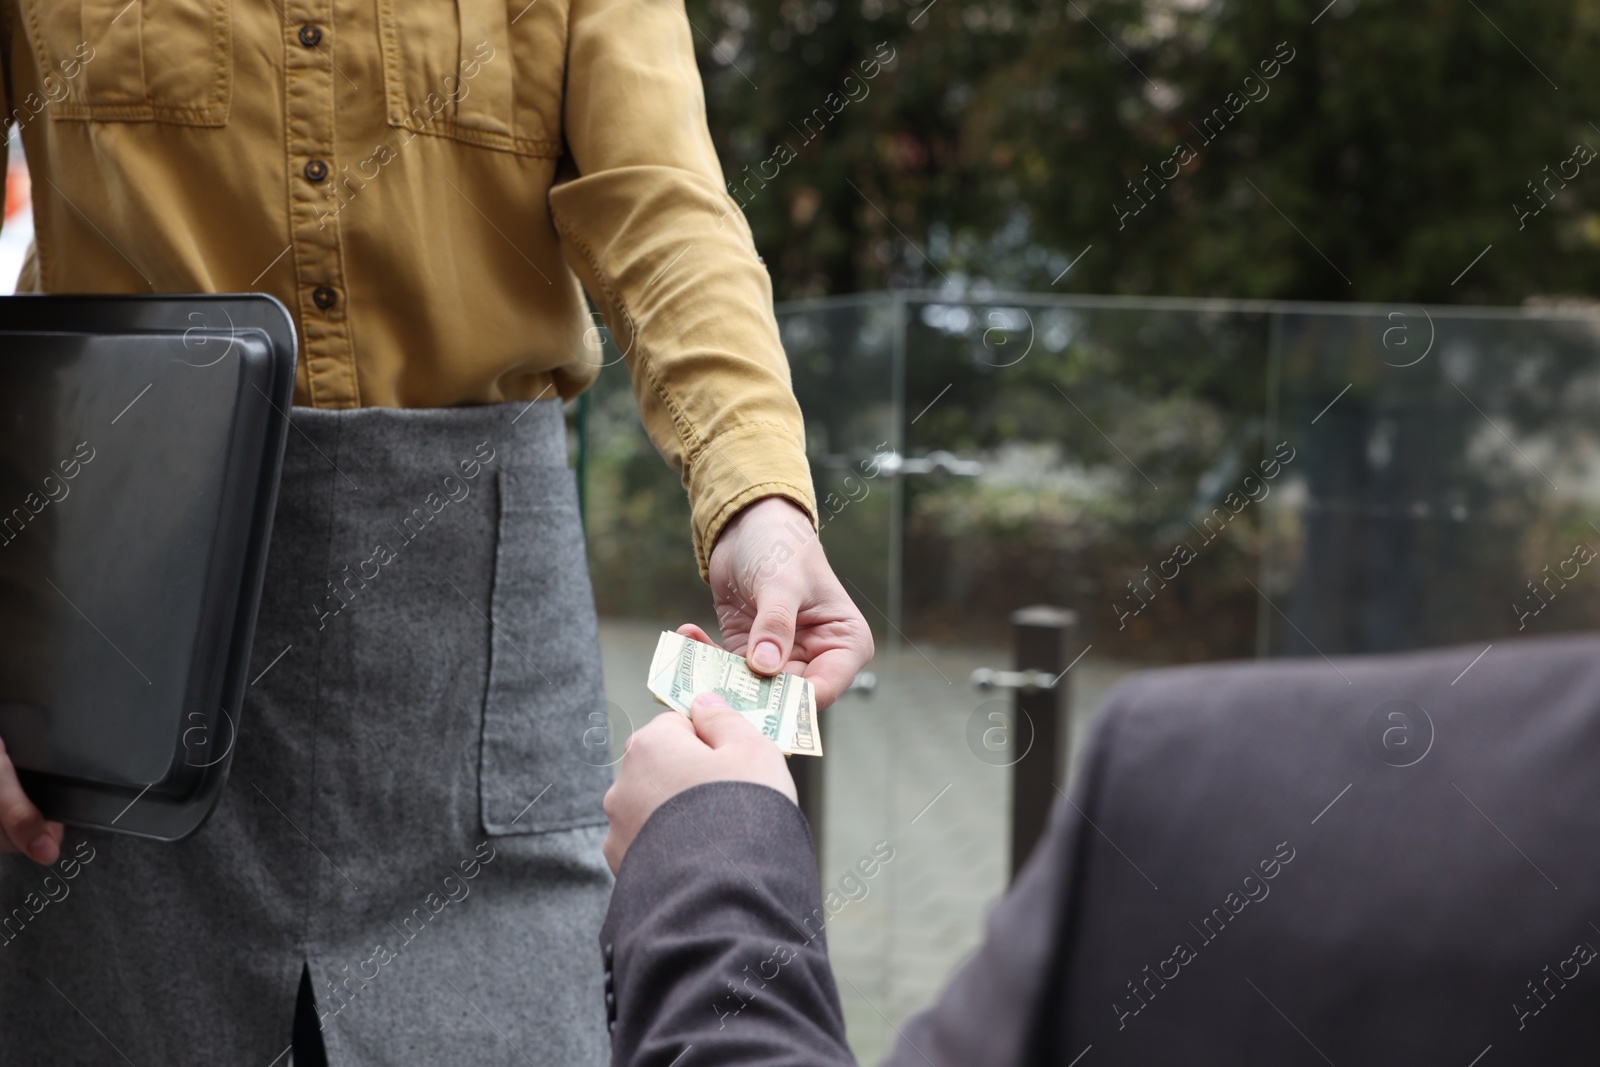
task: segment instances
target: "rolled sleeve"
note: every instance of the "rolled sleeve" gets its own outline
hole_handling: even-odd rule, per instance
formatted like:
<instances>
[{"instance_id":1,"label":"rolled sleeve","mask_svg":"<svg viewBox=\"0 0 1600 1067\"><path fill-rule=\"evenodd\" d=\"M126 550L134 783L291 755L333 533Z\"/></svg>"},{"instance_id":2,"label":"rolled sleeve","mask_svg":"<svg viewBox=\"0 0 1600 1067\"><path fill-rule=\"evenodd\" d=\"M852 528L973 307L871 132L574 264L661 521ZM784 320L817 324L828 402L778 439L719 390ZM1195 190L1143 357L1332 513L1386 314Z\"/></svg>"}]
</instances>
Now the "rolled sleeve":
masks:
<instances>
[{"instance_id":1,"label":"rolled sleeve","mask_svg":"<svg viewBox=\"0 0 1600 1067\"><path fill-rule=\"evenodd\" d=\"M784 496L816 518L815 497L805 453L803 420L793 393L773 311L770 279L757 256L748 224L728 194L709 134L687 16L679 0L572 0L564 126L574 176L553 186L548 200L566 259L595 302L628 366L645 429L667 462L680 472L690 498L695 549L702 577L708 573L708 556L724 524L743 506L764 496Z\"/></svg>"}]
</instances>

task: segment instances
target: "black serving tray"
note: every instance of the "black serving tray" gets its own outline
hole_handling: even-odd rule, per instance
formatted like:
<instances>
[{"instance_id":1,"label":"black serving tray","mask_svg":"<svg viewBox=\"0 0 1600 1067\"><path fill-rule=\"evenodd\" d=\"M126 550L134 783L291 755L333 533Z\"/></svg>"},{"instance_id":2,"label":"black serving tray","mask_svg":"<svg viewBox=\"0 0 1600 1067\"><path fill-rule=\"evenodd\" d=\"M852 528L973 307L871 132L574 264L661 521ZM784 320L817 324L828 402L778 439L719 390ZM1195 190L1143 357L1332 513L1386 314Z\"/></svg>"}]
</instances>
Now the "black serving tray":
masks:
<instances>
[{"instance_id":1,"label":"black serving tray","mask_svg":"<svg viewBox=\"0 0 1600 1067\"><path fill-rule=\"evenodd\" d=\"M26 791L49 819L162 840L179 840L199 827L220 796L241 724L241 709L292 400L297 346L292 319L282 304L266 295L100 296L0 297L0 733Z\"/></svg>"}]
</instances>

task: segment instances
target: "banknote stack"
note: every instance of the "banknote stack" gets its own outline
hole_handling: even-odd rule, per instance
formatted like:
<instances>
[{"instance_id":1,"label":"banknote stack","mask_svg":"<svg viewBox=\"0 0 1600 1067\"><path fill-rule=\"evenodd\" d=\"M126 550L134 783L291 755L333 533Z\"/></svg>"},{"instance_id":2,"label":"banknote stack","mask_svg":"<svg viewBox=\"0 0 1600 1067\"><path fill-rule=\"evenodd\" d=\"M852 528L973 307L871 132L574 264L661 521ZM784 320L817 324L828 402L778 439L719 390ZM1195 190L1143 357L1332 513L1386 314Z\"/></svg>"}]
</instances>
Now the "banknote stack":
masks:
<instances>
[{"instance_id":1,"label":"banknote stack","mask_svg":"<svg viewBox=\"0 0 1600 1067\"><path fill-rule=\"evenodd\" d=\"M822 755L813 683L793 674L782 673L769 677L750 672L743 657L675 633L662 632L648 673L647 688L661 703L689 717L694 696L707 692L718 694L788 755Z\"/></svg>"}]
</instances>

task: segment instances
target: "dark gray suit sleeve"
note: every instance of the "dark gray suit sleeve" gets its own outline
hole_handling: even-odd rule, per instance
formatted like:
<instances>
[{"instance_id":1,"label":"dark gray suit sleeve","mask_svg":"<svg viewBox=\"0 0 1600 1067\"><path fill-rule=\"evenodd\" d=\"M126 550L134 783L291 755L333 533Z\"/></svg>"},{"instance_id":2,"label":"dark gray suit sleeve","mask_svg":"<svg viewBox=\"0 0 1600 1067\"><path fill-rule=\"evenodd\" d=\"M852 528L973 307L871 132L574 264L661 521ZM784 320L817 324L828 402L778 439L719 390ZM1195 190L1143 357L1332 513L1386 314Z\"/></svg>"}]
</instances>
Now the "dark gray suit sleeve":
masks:
<instances>
[{"instance_id":1,"label":"dark gray suit sleeve","mask_svg":"<svg viewBox=\"0 0 1600 1067\"><path fill-rule=\"evenodd\" d=\"M775 790L751 783L717 782L692 788L669 799L647 821L624 858L601 937L607 972L608 1007L614 1014L612 1063L618 1067L704 1067L738 1064L747 1067L829 1067L855 1064L846 1044L840 1000L828 963L822 929L825 920L808 826L795 804Z\"/></svg>"},{"instance_id":2,"label":"dark gray suit sleeve","mask_svg":"<svg viewBox=\"0 0 1600 1067\"><path fill-rule=\"evenodd\" d=\"M1022 1067L1029 1064L1065 1064L1071 1057L1049 1046L1055 1037L1054 1012L1070 934L1068 927L1077 898L1073 882L1082 868L1085 837L1095 833L1090 822L1113 723L1103 715L1093 728L1069 799L1062 793L1054 807L1047 829L1014 884L989 915L984 940L971 958L959 968L932 1007L906 1021L885 1067Z\"/></svg>"},{"instance_id":3,"label":"dark gray suit sleeve","mask_svg":"<svg viewBox=\"0 0 1600 1067\"><path fill-rule=\"evenodd\" d=\"M841 1011L821 932L824 919L808 827L794 804L773 789L746 783L720 782L697 787L674 797L648 820L624 860L602 936L615 1012L612 1063L618 1067L699 1067L706 1064L847 1066L855 1063L846 1044ZM907 1021L885 1067L1012 1067L1052 1061L1050 1005L1057 996L1076 896L1072 887L1081 865L1115 719L1103 715L1093 730L1070 799L1062 795L1043 838L1013 887L992 912L983 944L954 977L933 1007Z\"/></svg>"}]
</instances>

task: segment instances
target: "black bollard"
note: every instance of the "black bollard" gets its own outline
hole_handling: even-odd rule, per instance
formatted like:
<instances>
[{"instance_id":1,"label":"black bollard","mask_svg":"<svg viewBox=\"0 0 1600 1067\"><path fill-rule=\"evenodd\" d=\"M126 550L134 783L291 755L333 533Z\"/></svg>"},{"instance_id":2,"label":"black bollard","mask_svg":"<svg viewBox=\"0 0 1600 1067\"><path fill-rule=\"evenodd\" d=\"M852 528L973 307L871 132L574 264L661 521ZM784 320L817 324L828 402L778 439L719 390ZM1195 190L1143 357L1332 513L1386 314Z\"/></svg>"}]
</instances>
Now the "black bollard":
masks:
<instances>
[{"instance_id":1,"label":"black bollard","mask_svg":"<svg viewBox=\"0 0 1600 1067\"><path fill-rule=\"evenodd\" d=\"M1018 743L1028 745L1026 752L1012 767L1011 873L1014 880L1044 832L1058 789L1064 782L1066 763L1065 742L1070 706L1067 686L1061 676L1067 666L1065 651L1067 634L1076 628L1076 613L1052 606L1032 606L1012 612L1016 672L1038 679L1033 684L1023 683L1014 688L1014 732Z\"/></svg>"}]
</instances>

